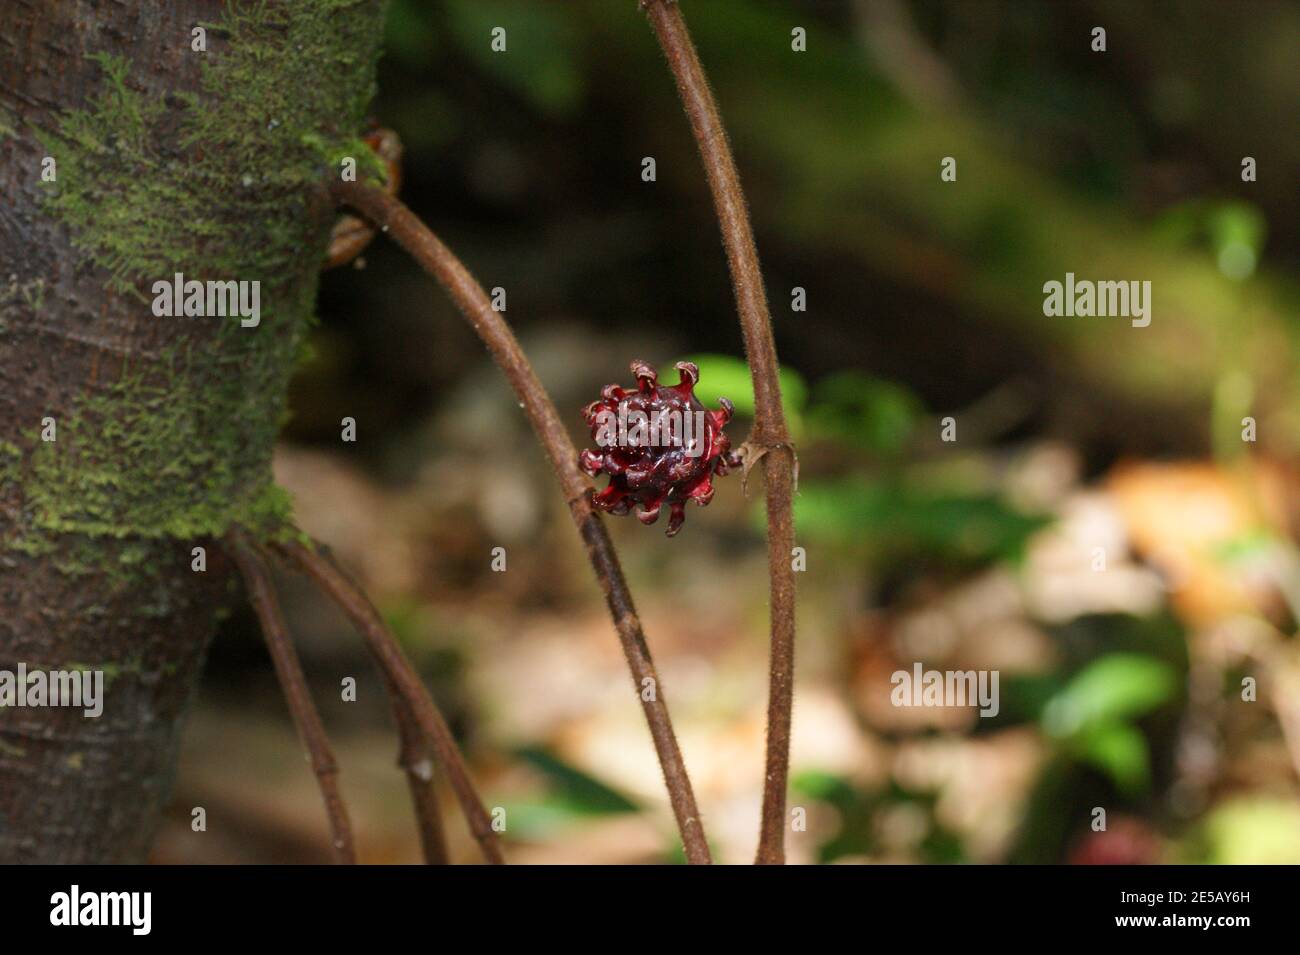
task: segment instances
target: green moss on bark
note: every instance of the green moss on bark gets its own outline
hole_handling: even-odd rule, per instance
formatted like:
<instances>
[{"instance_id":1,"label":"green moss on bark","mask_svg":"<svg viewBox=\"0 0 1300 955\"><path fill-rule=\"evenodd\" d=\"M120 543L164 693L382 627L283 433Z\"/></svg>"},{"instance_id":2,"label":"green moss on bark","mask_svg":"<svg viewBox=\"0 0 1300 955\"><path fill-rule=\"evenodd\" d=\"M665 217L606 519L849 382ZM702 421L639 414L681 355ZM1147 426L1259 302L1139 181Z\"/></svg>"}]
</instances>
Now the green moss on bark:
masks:
<instances>
[{"instance_id":1,"label":"green moss on bark","mask_svg":"<svg viewBox=\"0 0 1300 955\"><path fill-rule=\"evenodd\" d=\"M103 71L103 87L85 109L65 113L42 139L59 167L47 195L48 210L69 227L75 249L106 272L106 294L131 298L143 321L183 323L164 350L136 355L113 382L88 388L73 408L61 411L56 442L31 441L32 453L20 464L0 458L0 469L22 481L30 532L153 538L218 536L236 522L270 531L286 522L289 500L270 480L270 454L286 412L286 387L312 315L317 283L333 213L322 189L341 155L369 156L358 137L371 98L382 27L381 0L302 0L290 3L233 4L222 22L208 25L211 52L204 55L200 93L164 100L149 97L133 84L131 63L107 54L92 55ZM151 286L179 272L188 280L261 281L260 325L245 329L237 317L153 317Z\"/></svg>"}]
</instances>

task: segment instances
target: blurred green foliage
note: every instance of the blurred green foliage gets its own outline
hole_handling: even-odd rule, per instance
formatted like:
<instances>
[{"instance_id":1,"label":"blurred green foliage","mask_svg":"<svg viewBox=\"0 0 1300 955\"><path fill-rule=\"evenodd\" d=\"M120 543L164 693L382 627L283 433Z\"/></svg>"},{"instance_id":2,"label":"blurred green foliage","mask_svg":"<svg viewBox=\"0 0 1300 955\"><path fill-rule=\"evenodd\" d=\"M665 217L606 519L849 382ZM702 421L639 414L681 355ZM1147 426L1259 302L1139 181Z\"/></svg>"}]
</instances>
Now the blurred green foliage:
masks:
<instances>
[{"instance_id":1,"label":"blurred green foliage","mask_svg":"<svg viewBox=\"0 0 1300 955\"><path fill-rule=\"evenodd\" d=\"M543 3L520 3L515 0L446 0L445 6L453 37L463 54L485 73L544 113L559 117L570 115L580 106L584 72L581 62L581 33L571 15L560 6ZM488 41L497 29L504 31L500 38L505 50L494 50ZM510 42L510 33L515 34L515 43Z\"/></svg>"},{"instance_id":2,"label":"blurred green foliage","mask_svg":"<svg viewBox=\"0 0 1300 955\"><path fill-rule=\"evenodd\" d=\"M794 438L804 448L819 444L841 448L847 456L882 463L887 467L840 479L803 479L795 503L796 528L810 538L876 558L916 555L962 564L984 564L995 560L1018 561L1029 535L1047 524L1047 518L1021 513L995 495L948 485L929 486L900 471L925 413L920 399L904 386L856 371L841 371L823 379L810 391L803 377L791 368L781 369L782 403ZM695 393L710 408L724 395L733 402L739 415L754 416L754 399L749 366L739 358L704 353L689 357L702 371ZM753 518L760 527L766 516L756 507Z\"/></svg>"},{"instance_id":3,"label":"blurred green foliage","mask_svg":"<svg viewBox=\"0 0 1300 955\"><path fill-rule=\"evenodd\" d=\"M1176 248L1205 248L1212 253L1220 271L1229 279L1244 280L1252 275L1262 255L1267 231L1266 221L1258 206L1246 201L1217 201L1197 198L1173 205L1162 212L1153 222L1152 231L1155 240Z\"/></svg>"},{"instance_id":4,"label":"blurred green foliage","mask_svg":"<svg viewBox=\"0 0 1300 955\"><path fill-rule=\"evenodd\" d=\"M840 775L815 771L794 773L791 782L792 794L821 803L834 813L837 821L832 834L818 846L817 862L828 863L847 857L863 857L890 849L915 854L918 861L929 863L959 863L967 861L962 843L958 836L933 822L934 795L927 793L914 793L894 784L882 792L868 792ZM905 822L895 827L906 831L890 836L891 821L899 818L900 810Z\"/></svg>"},{"instance_id":5,"label":"blurred green foliage","mask_svg":"<svg viewBox=\"0 0 1300 955\"><path fill-rule=\"evenodd\" d=\"M799 533L835 545L847 547L877 559L915 555L966 565L983 565L995 560L1018 561L1028 536L1048 523L1046 518L1022 514L994 496L922 489L892 476L875 479L862 477L833 481L802 482L795 504L796 525Z\"/></svg>"},{"instance_id":6,"label":"blurred green foliage","mask_svg":"<svg viewBox=\"0 0 1300 955\"><path fill-rule=\"evenodd\" d=\"M512 798L509 807L509 829L520 838L542 840L553 837L555 833L591 817L635 813L642 809L629 798L601 781L566 762L545 746L530 745L514 748L512 755L539 775L541 786L531 797Z\"/></svg>"},{"instance_id":7,"label":"blurred green foliage","mask_svg":"<svg viewBox=\"0 0 1300 955\"><path fill-rule=\"evenodd\" d=\"M780 372L783 410L794 440L843 442L857 449L888 457L900 456L912 438L923 410L920 400L904 386L854 370L838 371L819 380L811 395L804 377L795 370L784 366ZM699 365L701 378L694 393L708 406L714 407L722 396L732 401L739 415L753 417L755 409L751 372L746 361L726 355L701 354L682 359Z\"/></svg>"},{"instance_id":8,"label":"blurred green foliage","mask_svg":"<svg viewBox=\"0 0 1300 955\"><path fill-rule=\"evenodd\" d=\"M1150 784L1150 761L1146 739L1132 721L1169 702L1176 694L1177 678L1171 666L1162 660L1136 654L1114 653L1095 659L1073 676L1044 706L1041 722L1046 735L1059 741L1071 755L1094 765L1108 775L1122 792L1134 794Z\"/></svg>"},{"instance_id":9,"label":"blurred green foliage","mask_svg":"<svg viewBox=\"0 0 1300 955\"><path fill-rule=\"evenodd\" d=\"M1293 800L1264 795L1240 795L1226 801L1210 810L1184 846L1181 861L1192 863L1242 865L1294 865L1300 858L1300 806Z\"/></svg>"},{"instance_id":10,"label":"blurred green foliage","mask_svg":"<svg viewBox=\"0 0 1300 955\"><path fill-rule=\"evenodd\" d=\"M920 400L905 386L856 371L840 371L818 381L813 394L813 403L807 414L808 431L815 439L838 441L882 457L896 457L904 452L915 435L923 410Z\"/></svg>"}]
</instances>

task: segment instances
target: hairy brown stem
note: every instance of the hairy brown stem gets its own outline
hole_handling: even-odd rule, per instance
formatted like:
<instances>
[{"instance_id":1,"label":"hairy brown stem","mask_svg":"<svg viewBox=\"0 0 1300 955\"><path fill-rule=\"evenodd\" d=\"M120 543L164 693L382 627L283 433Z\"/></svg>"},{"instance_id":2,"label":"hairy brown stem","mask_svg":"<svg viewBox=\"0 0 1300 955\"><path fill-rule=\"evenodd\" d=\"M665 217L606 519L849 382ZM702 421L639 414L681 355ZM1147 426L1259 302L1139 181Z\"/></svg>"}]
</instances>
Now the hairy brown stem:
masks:
<instances>
[{"instance_id":1,"label":"hairy brown stem","mask_svg":"<svg viewBox=\"0 0 1300 955\"><path fill-rule=\"evenodd\" d=\"M476 791L466 765L447 722L379 613L360 586L322 549L290 542L275 545L277 550L289 559L329 595L362 634L388 685L395 694L395 708L402 739L402 758L419 812L433 800L432 792L417 787L416 782L427 776L419 764L423 740L431 745L465 815L468 825L486 860L494 865L505 862L489 815ZM422 839L428 840L428 820L421 814ZM408 717L419 728L413 737Z\"/></svg>"},{"instance_id":2,"label":"hairy brown stem","mask_svg":"<svg viewBox=\"0 0 1300 955\"><path fill-rule=\"evenodd\" d=\"M392 708L399 735L399 748L398 763L406 774L425 863L431 865L444 865L450 863L433 773L434 755L429 742L421 730L417 718L397 686L384 674L385 689Z\"/></svg>"},{"instance_id":3,"label":"hairy brown stem","mask_svg":"<svg viewBox=\"0 0 1300 955\"><path fill-rule=\"evenodd\" d=\"M336 200L365 215L412 255L421 266L444 287L486 345L513 388L552 465L609 607L654 743L688 862L709 863L710 855L692 789L670 719L663 692L628 588L605 526L590 504L588 481L579 468L577 452L555 408L507 324L492 307L486 293L461 262L403 203L377 188L359 183L335 182L331 188Z\"/></svg>"},{"instance_id":4,"label":"hairy brown stem","mask_svg":"<svg viewBox=\"0 0 1300 955\"><path fill-rule=\"evenodd\" d=\"M300 738L307 750L324 802L332 834L332 845L339 862L353 864L356 860L352 832L347 812L339 791L337 764L318 712L310 695L298 657L294 649L272 585L267 565L255 545L241 531L232 531L226 538L228 549L244 580L253 607L257 615L282 689Z\"/></svg>"},{"instance_id":5,"label":"hairy brown stem","mask_svg":"<svg viewBox=\"0 0 1300 955\"><path fill-rule=\"evenodd\" d=\"M746 469L761 460L766 492L770 588L771 640L765 783L757 864L783 864L793 691L795 628L795 591L792 553L795 539L792 511L796 464L781 404L777 355L760 267L742 188L719 112L676 0L642 0L642 5L666 56L703 161L727 256L755 393L756 418L746 455Z\"/></svg>"},{"instance_id":6,"label":"hairy brown stem","mask_svg":"<svg viewBox=\"0 0 1300 955\"><path fill-rule=\"evenodd\" d=\"M408 770L407 779L421 842L423 857L427 865L446 865L450 863L437 793L432 777L427 779ZM432 766L432 759L425 755L424 760Z\"/></svg>"}]
</instances>

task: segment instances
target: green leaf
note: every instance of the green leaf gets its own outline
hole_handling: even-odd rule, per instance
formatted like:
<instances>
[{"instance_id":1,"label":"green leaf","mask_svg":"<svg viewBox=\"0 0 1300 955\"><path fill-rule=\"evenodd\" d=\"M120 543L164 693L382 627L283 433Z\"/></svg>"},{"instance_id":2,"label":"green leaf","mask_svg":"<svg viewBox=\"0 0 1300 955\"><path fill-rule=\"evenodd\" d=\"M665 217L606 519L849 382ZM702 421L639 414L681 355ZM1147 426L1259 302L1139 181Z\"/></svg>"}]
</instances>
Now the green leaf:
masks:
<instances>
[{"instance_id":1,"label":"green leaf","mask_svg":"<svg viewBox=\"0 0 1300 955\"><path fill-rule=\"evenodd\" d=\"M602 815L638 812L640 808L635 802L597 779L565 762L543 747L527 746L514 749L514 755L531 766L545 777L551 797L545 801L549 810L561 810L577 815Z\"/></svg>"},{"instance_id":2,"label":"green leaf","mask_svg":"<svg viewBox=\"0 0 1300 955\"><path fill-rule=\"evenodd\" d=\"M1071 748L1079 758L1094 765L1112 779L1121 792L1131 795L1146 789L1150 781L1149 754L1145 738L1132 724L1120 721L1095 724L1085 729L1075 739Z\"/></svg>"},{"instance_id":3,"label":"green leaf","mask_svg":"<svg viewBox=\"0 0 1300 955\"><path fill-rule=\"evenodd\" d=\"M1072 677L1065 687L1046 704L1042 719L1043 728L1052 736L1063 739L1078 736L1102 725L1136 717L1155 709L1169 701L1175 693L1177 682L1173 668L1164 662L1149 656L1123 653L1107 655L1095 660Z\"/></svg>"}]
</instances>

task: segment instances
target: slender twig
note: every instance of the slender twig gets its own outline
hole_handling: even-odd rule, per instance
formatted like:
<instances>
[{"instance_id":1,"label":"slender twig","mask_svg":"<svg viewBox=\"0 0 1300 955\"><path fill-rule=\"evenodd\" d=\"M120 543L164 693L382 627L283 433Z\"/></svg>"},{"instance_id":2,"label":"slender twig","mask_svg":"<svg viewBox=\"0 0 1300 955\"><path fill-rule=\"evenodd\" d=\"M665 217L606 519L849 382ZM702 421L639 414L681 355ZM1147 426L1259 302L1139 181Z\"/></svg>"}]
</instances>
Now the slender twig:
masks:
<instances>
[{"instance_id":1,"label":"slender twig","mask_svg":"<svg viewBox=\"0 0 1300 955\"><path fill-rule=\"evenodd\" d=\"M337 182L331 188L336 200L365 215L412 255L423 268L443 285L488 348L514 390L553 467L611 613L652 736L688 862L708 863L710 855L692 789L672 726L664 695L629 591L606 527L590 505L590 485L578 466L578 454L554 406L511 331L480 286L459 259L401 202L371 185Z\"/></svg>"},{"instance_id":2,"label":"slender twig","mask_svg":"<svg viewBox=\"0 0 1300 955\"><path fill-rule=\"evenodd\" d=\"M259 621L283 692L301 740L307 750L324 802L332 834L332 846L340 863L356 863L355 850L348 814L339 792L337 764L318 712L310 695L298 657L294 649L272 585L266 563L254 544L241 531L232 531L226 538L229 552L240 570Z\"/></svg>"},{"instance_id":3,"label":"slender twig","mask_svg":"<svg viewBox=\"0 0 1300 955\"><path fill-rule=\"evenodd\" d=\"M410 792L425 862L431 865L446 865L449 861L442 819L433 776L434 753L429 742L421 728L419 720L402 690L381 663L380 670L386 694L391 705L399 736L398 765L404 770Z\"/></svg>"},{"instance_id":4,"label":"slender twig","mask_svg":"<svg viewBox=\"0 0 1300 955\"><path fill-rule=\"evenodd\" d=\"M743 191L719 113L681 12L674 0L642 0L642 6L666 56L702 158L726 251L755 393L756 419L747 447L742 449L746 471L761 460L766 490L770 587L771 641L765 783L757 863L783 864L786 802L793 693L795 629L795 592L792 552L795 541L792 508L797 464L782 410L777 357L763 282Z\"/></svg>"},{"instance_id":5,"label":"slender twig","mask_svg":"<svg viewBox=\"0 0 1300 955\"><path fill-rule=\"evenodd\" d=\"M450 863L437 793L432 777L426 779L408 769L407 778L421 841L423 857L426 865L446 865ZM432 759L427 756L423 758L426 765L432 766Z\"/></svg>"},{"instance_id":6,"label":"slender twig","mask_svg":"<svg viewBox=\"0 0 1300 955\"><path fill-rule=\"evenodd\" d=\"M425 862L430 865L446 865L449 860L441 814L433 775L434 753L430 743L421 730L416 716L399 689L385 673L384 684L393 712L399 735L398 764L405 772L410 792Z\"/></svg>"},{"instance_id":7,"label":"slender twig","mask_svg":"<svg viewBox=\"0 0 1300 955\"><path fill-rule=\"evenodd\" d=\"M293 562L328 594L362 634L386 681L402 702L398 710L399 729L403 727L408 716L415 722L420 737L431 745L464 813L471 831L488 863L499 864L504 861L491 819L476 791L463 758L448 724L381 616L360 586L324 550L294 542L275 545L277 550ZM410 747L410 728L403 730L403 760L413 759L408 767L418 811L421 799L432 798L428 793L416 792L415 777L420 775L419 750Z\"/></svg>"}]
</instances>

